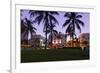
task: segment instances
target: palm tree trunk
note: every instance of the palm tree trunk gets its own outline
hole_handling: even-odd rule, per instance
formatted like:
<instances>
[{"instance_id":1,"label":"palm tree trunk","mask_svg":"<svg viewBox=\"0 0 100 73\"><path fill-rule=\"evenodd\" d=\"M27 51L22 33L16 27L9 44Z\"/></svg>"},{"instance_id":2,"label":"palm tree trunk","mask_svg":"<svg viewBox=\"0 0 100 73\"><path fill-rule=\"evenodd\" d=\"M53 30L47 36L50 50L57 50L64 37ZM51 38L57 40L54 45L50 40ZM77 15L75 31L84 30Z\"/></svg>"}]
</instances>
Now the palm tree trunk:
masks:
<instances>
[{"instance_id":1,"label":"palm tree trunk","mask_svg":"<svg viewBox=\"0 0 100 73\"><path fill-rule=\"evenodd\" d=\"M65 47L66 46L68 45L66 44L67 42L67 36L66 38L66 42L65 45L66 43Z\"/></svg>"},{"instance_id":2,"label":"palm tree trunk","mask_svg":"<svg viewBox=\"0 0 100 73\"><path fill-rule=\"evenodd\" d=\"M47 29L46 27L45 37L46 35L45 44L45 49L47 49Z\"/></svg>"},{"instance_id":3,"label":"palm tree trunk","mask_svg":"<svg viewBox=\"0 0 100 73\"><path fill-rule=\"evenodd\" d=\"M46 12L45 15L46 19L45 24L46 28L45 37L46 35L45 44L45 49L47 49L47 32L48 20L48 12Z\"/></svg>"},{"instance_id":4,"label":"palm tree trunk","mask_svg":"<svg viewBox=\"0 0 100 73\"><path fill-rule=\"evenodd\" d=\"M72 35L71 33L70 39L71 43L71 48L73 44L71 37L72 39Z\"/></svg>"},{"instance_id":5,"label":"palm tree trunk","mask_svg":"<svg viewBox=\"0 0 100 73\"><path fill-rule=\"evenodd\" d=\"M52 48L52 44L53 36L52 38L53 33L52 35L53 27L53 25L51 20L50 19L50 24L51 24L50 28L51 32L51 46Z\"/></svg>"},{"instance_id":6,"label":"palm tree trunk","mask_svg":"<svg viewBox=\"0 0 100 73\"><path fill-rule=\"evenodd\" d=\"M74 36L75 25L74 27L75 23L73 19L72 22L72 32L71 30L72 38L72 48L74 45L73 46Z\"/></svg>"},{"instance_id":7,"label":"palm tree trunk","mask_svg":"<svg viewBox=\"0 0 100 73\"><path fill-rule=\"evenodd\" d=\"M26 44L28 45L28 32L27 35L27 39L26 42L27 40Z\"/></svg>"}]
</instances>

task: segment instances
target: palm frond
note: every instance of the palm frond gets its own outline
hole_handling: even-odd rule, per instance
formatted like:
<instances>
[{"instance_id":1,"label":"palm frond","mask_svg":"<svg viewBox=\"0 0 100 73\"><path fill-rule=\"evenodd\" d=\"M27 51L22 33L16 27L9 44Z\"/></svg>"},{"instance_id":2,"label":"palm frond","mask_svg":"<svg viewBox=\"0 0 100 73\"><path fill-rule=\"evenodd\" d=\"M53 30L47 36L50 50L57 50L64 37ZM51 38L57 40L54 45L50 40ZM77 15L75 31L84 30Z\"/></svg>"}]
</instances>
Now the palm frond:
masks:
<instances>
[{"instance_id":1,"label":"palm frond","mask_svg":"<svg viewBox=\"0 0 100 73\"><path fill-rule=\"evenodd\" d=\"M47 30L47 34L48 34L52 31L49 30Z\"/></svg>"},{"instance_id":2,"label":"palm frond","mask_svg":"<svg viewBox=\"0 0 100 73\"><path fill-rule=\"evenodd\" d=\"M44 11L35 11L37 10L33 11L35 10L30 10L29 13L31 17L36 16L41 14L42 16L43 12Z\"/></svg>"},{"instance_id":3,"label":"palm frond","mask_svg":"<svg viewBox=\"0 0 100 73\"><path fill-rule=\"evenodd\" d=\"M33 28L32 26L33 30L37 30L34 26Z\"/></svg>"},{"instance_id":4,"label":"palm frond","mask_svg":"<svg viewBox=\"0 0 100 73\"><path fill-rule=\"evenodd\" d=\"M52 15L59 15L59 13L55 11L48 12Z\"/></svg>"},{"instance_id":5,"label":"palm frond","mask_svg":"<svg viewBox=\"0 0 100 73\"><path fill-rule=\"evenodd\" d=\"M53 31L55 35L59 33L58 32L57 30L53 30Z\"/></svg>"},{"instance_id":6,"label":"palm frond","mask_svg":"<svg viewBox=\"0 0 100 73\"><path fill-rule=\"evenodd\" d=\"M71 25L68 25L68 26L65 32L68 33L70 33L72 30Z\"/></svg>"},{"instance_id":7,"label":"palm frond","mask_svg":"<svg viewBox=\"0 0 100 73\"><path fill-rule=\"evenodd\" d=\"M43 17L43 16L44 15L40 15L36 17L34 21L34 22L38 22L39 25L41 21L42 21Z\"/></svg>"},{"instance_id":8,"label":"palm frond","mask_svg":"<svg viewBox=\"0 0 100 73\"><path fill-rule=\"evenodd\" d=\"M70 18L70 13L68 12L64 14L64 17Z\"/></svg>"},{"instance_id":9,"label":"palm frond","mask_svg":"<svg viewBox=\"0 0 100 73\"><path fill-rule=\"evenodd\" d=\"M56 24L56 23L59 24L57 20L54 16L50 15L49 14L49 19L52 21Z\"/></svg>"},{"instance_id":10,"label":"palm frond","mask_svg":"<svg viewBox=\"0 0 100 73\"><path fill-rule=\"evenodd\" d=\"M77 28L81 33L81 29L80 25L76 22L75 23Z\"/></svg>"},{"instance_id":11,"label":"palm frond","mask_svg":"<svg viewBox=\"0 0 100 73\"><path fill-rule=\"evenodd\" d=\"M30 17L33 17L35 14L33 10L29 10Z\"/></svg>"},{"instance_id":12,"label":"palm frond","mask_svg":"<svg viewBox=\"0 0 100 73\"><path fill-rule=\"evenodd\" d=\"M83 27L84 25L84 24L81 20L77 19L76 21L77 23L82 25Z\"/></svg>"},{"instance_id":13,"label":"palm frond","mask_svg":"<svg viewBox=\"0 0 100 73\"><path fill-rule=\"evenodd\" d=\"M66 20L62 27L64 27L68 25L69 23L70 25L70 19Z\"/></svg>"},{"instance_id":14,"label":"palm frond","mask_svg":"<svg viewBox=\"0 0 100 73\"><path fill-rule=\"evenodd\" d=\"M36 33L36 31L34 30L30 31L33 33Z\"/></svg>"},{"instance_id":15,"label":"palm frond","mask_svg":"<svg viewBox=\"0 0 100 73\"><path fill-rule=\"evenodd\" d=\"M77 15L76 18L82 18L82 15Z\"/></svg>"}]
</instances>

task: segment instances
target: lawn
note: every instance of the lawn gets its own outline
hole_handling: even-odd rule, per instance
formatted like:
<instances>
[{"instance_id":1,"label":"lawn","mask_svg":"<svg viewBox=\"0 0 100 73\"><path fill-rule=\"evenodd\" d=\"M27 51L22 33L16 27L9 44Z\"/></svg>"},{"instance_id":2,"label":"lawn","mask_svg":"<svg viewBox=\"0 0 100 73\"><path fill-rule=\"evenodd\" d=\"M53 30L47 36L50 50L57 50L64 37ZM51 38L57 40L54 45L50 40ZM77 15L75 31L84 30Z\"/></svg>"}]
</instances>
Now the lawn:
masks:
<instances>
[{"instance_id":1,"label":"lawn","mask_svg":"<svg viewBox=\"0 0 100 73\"><path fill-rule=\"evenodd\" d=\"M84 56L82 50L79 48L61 48L63 49L59 48L61 49L55 49L41 50L21 50L21 63L34 62L40 62L55 61L64 61L67 60L65 61L70 60L85 60L90 58L88 56Z\"/></svg>"}]
</instances>

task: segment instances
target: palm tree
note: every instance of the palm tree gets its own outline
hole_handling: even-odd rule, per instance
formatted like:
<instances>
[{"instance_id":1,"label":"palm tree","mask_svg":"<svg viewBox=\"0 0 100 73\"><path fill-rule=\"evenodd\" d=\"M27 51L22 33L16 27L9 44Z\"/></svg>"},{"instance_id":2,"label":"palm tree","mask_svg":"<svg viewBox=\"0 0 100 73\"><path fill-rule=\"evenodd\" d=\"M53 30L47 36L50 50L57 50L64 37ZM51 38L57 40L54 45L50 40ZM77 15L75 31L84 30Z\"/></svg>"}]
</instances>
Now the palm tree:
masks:
<instances>
[{"instance_id":1,"label":"palm tree","mask_svg":"<svg viewBox=\"0 0 100 73\"><path fill-rule=\"evenodd\" d=\"M64 24L63 23L63 27L66 27L67 25L67 28L65 32L70 34L70 37L72 38L72 42L74 39L75 31L76 27L80 32L81 34L81 26L84 26L84 23L79 19L82 18L82 15L78 14L80 13L72 12L67 12L69 13L65 13L64 17L66 17L67 18ZM72 44L72 46L73 46L73 45Z\"/></svg>"},{"instance_id":2,"label":"palm tree","mask_svg":"<svg viewBox=\"0 0 100 73\"><path fill-rule=\"evenodd\" d=\"M27 43L28 45L28 40L29 34L30 34L32 38L32 34L37 32L35 32L37 29L31 25L34 24L29 20L26 18L25 19L25 23L24 21L25 25L25 30L23 31L24 33L23 37L25 37L26 35L27 39Z\"/></svg>"},{"instance_id":3,"label":"palm tree","mask_svg":"<svg viewBox=\"0 0 100 73\"><path fill-rule=\"evenodd\" d=\"M26 28L24 20L21 19L21 35L25 30Z\"/></svg>"},{"instance_id":4,"label":"palm tree","mask_svg":"<svg viewBox=\"0 0 100 73\"><path fill-rule=\"evenodd\" d=\"M25 23L23 19L21 19L21 24L20 22L21 26L21 43L25 42L23 40L26 38L22 36L24 35L24 34L27 29L27 26L26 28Z\"/></svg>"},{"instance_id":5,"label":"palm tree","mask_svg":"<svg viewBox=\"0 0 100 73\"><path fill-rule=\"evenodd\" d=\"M47 32L49 34L49 38L50 38L50 44L52 48L52 41L53 41L53 37L58 35L58 31L53 28L56 27L55 25L52 25L52 27L51 26L49 26L51 28L47 30ZM52 28L52 29L51 29Z\"/></svg>"},{"instance_id":6,"label":"palm tree","mask_svg":"<svg viewBox=\"0 0 100 73\"><path fill-rule=\"evenodd\" d=\"M29 12L31 17L32 15L33 17L36 16L35 20L34 21L34 22L38 22L39 25L41 22L45 25L44 26L43 32L45 32L46 39L45 40L45 49L47 49L47 31L49 27L50 23L52 26L52 23L57 23L57 21L55 17L54 16L54 15L58 15L58 13L53 11L52 12L50 11L34 11L30 10ZM49 21L50 21L50 22L49 23Z\"/></svg>"}]
</instances>

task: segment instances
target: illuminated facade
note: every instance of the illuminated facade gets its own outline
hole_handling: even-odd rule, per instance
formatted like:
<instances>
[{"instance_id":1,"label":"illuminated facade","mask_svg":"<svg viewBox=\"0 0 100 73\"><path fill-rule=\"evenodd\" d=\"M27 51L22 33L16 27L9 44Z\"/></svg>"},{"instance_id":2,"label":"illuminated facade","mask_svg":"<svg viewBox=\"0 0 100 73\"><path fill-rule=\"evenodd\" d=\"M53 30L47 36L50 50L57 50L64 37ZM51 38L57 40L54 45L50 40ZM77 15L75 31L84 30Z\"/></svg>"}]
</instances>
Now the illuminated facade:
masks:
<instances>
[{"instance_id":1,"label":"illuminated facade","mask_svg":"<svg viewBox=\"0 0 100 73\"><path fill-rule=\"evenodd\" d=\"M52 45L52 47L51 46L50 44L49 47L52 48L58 48L66 47L66 35L61 33L55 36L53 36ZM51 42L50 39L49 37L49 42Z\"/></svg>"},{"instance_id":2,"label":"illuminated facade","mask_svg":"<svg viewBox=\"0 0 100 73\"><path fill-rule=\"evenodd\" d=\"M89 33L83 33L79 35L80 47L84 48L85 47L89 47L89 42L90 44L89 39L90 41L90 37Z\"/></svg>"}]
</instances>

